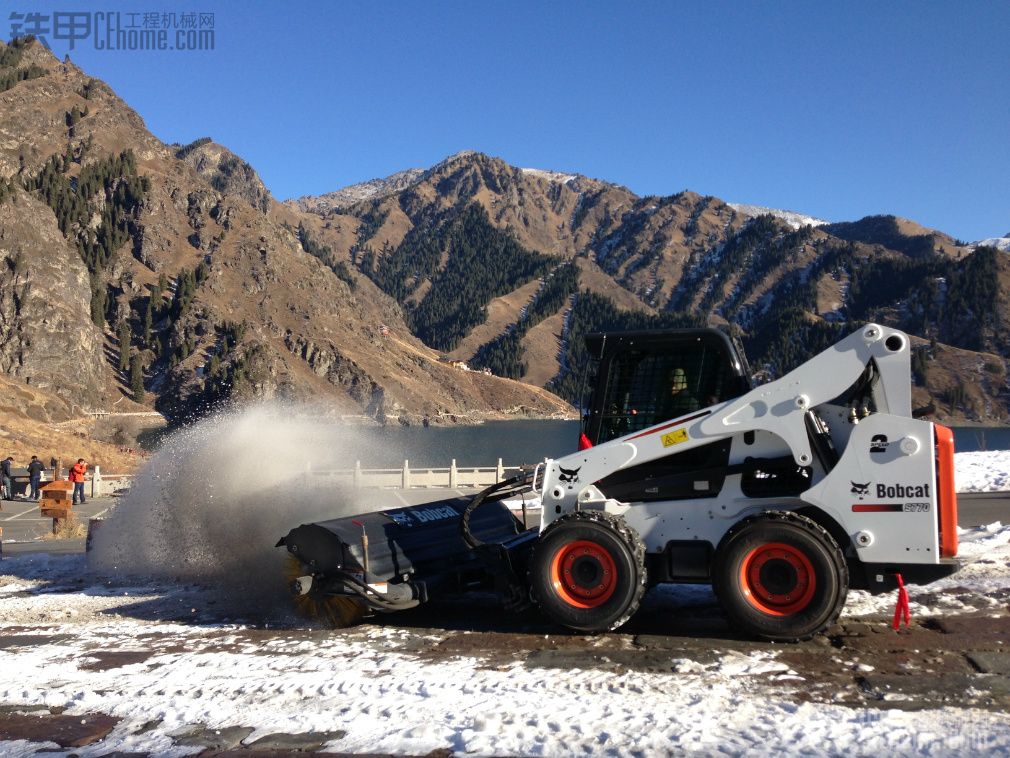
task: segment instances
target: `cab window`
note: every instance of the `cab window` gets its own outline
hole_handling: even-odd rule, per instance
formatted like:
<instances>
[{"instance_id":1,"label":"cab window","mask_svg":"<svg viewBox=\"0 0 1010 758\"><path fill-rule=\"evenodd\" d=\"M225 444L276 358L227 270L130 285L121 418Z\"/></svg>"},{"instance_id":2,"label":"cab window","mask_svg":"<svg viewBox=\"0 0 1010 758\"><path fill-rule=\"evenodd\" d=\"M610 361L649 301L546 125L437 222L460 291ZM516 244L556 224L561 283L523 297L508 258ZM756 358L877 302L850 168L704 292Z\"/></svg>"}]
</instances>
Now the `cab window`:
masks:
<instances>
[{"instance_id":1,"label":"cab window","mask_svg":"<svg viewBox=\"0 0 1010 758\"><path fill-rule=\"evenodd\" d=\"M610 362L605 392L600 408L601 420L598 442L603 442L649 427L666 420L681 417L736 395L739 389L739 377L732 376L724 353L699 341L677 346L674 356L670 350L632 349L614 356Z\"/></svg>"}]
</instances>

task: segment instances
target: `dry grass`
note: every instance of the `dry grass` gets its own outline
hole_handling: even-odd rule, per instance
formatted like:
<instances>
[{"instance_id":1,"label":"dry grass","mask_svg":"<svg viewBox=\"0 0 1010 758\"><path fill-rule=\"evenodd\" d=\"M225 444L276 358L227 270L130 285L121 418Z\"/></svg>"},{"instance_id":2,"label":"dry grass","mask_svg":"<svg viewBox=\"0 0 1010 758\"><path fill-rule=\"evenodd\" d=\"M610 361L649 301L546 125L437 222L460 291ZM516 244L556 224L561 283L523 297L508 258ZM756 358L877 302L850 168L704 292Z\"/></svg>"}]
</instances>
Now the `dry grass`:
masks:
<instances>
[{"instance_id":1,"label":"dry grass","mask_svg":"<svg viewBox=\"0 0 1010 758\"><path fill-rule=\"evenodd\" d=\"M45 535L42 539L49 540L76 539L86 538L87 533L87 527L79 521L74 514L70 514L68 518L58 520L56 527L53 532Z\"/></svg>"},{"instance_id":2,"label":"dry grass","mask_svg":"<svg viewBox=\"0 0 1010 758\"><path fill-rule=\"evenodd\" d=\"M15 466L25 466L31 455L36 455L48 465L51 456L61 460L65 467L80 457L85 458L91 467L99 464L104 471L131 472L138 468L143 458L136 452L129 452L116 445L100 441L93 436L93 421L89 418L83 418L75 422L58 423L46 420L46 409L55 410L60 401L52 395L4 376L0 376L0 419L0 458L11 454L15 459ZM39 412L32 416L32 408L38 408Z\"/></svg>"}]
</instances>

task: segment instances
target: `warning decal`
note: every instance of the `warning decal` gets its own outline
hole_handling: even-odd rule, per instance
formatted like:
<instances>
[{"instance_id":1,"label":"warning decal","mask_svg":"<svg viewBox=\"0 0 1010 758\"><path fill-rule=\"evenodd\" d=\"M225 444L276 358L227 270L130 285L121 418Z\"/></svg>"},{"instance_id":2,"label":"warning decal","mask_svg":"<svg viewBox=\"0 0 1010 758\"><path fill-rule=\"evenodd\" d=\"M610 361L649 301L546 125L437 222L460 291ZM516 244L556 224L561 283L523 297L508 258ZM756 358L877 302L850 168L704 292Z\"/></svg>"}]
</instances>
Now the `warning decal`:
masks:
<instances>
[{"instance_id":1,"label":"warning decal","mask_svg":"<svg viewBox=\"0 0 1010 758\"><path fill-rule=\"evenodd\" d=\"M662 435L661 440L664 447L668 447L685 442L690 438L686 430L686 429L681 428Z\"/></svg>"}]
</instances>

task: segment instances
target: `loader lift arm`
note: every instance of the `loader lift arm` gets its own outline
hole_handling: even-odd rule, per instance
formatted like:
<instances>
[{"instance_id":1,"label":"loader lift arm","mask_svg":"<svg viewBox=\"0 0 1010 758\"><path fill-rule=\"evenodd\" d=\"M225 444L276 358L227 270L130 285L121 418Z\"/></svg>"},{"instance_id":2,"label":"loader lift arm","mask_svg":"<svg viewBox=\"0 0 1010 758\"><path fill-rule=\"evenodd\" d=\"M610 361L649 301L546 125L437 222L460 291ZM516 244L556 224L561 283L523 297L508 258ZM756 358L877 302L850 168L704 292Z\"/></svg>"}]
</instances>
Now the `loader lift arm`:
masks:
<instances>
[{"instance_id":1,"label":"loader lift arm","mask_svg":"<svg viewBox=\"0 0 1010 758\"><path fill-rule=\"evenodd\" d=\"M779 379L756 388L739 397L652 426L548 463L543 492L544 502L564 512L574 509L576 488L563 486L568 476L563 471L577 471L580 482L596 482L617 471L668 456L674 451L679 454L702 445L747 432L769 432L784 440L797 466L810 466L814 460L807 413L845 394L872 401L875 412L911 417L910 360L908 337L899 331L871 324L849 336ZM853 408L858 415L864 410Z\"/></svg>"}]
</instances>

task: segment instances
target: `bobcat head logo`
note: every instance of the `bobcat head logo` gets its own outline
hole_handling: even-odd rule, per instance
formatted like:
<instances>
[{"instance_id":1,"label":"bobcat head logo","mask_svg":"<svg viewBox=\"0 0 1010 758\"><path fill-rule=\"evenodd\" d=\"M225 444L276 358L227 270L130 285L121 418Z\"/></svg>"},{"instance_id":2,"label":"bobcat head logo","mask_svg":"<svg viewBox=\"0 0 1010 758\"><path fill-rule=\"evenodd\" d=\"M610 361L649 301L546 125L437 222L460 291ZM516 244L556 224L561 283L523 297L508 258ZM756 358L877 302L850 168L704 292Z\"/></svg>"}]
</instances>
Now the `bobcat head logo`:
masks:
<instances>
[{"instance_id":1,"label":"bobcat head logo","mask_svg":"<svg viewBox=\"0 0 1010 758\"><path fill-rule=\"evenodd\" d=\"M862 484L849 481L852 486L851 493L857 495L861 500L864 495L866 495L869 493L870 482L864 483Z\"/></svg>"},{"instance_id":2,"label":"bobcat head logo","mask_svg":"<svg viewBox=\"0 0 1010 758\"><path fill-rule=\"evenodd\" d=\"M405 512L387 512L386 514L392 521L398 525L407 527L412 526L411 516Z\"/></svg>"},{"instance_id":3,"label":"bobcat head logo","mask_svg":"<svg viewBox=\"0 0 1010 758\"><path fill-rule=\"evenodd\" d=\"M559 466L559 471L560 473L558 478L560 482L568 483L568 488L572 489L574 484L578 482L579 480L578 474L581 468L581 467L574 469L566 469Z\"/></svg>"}]
</instances>

